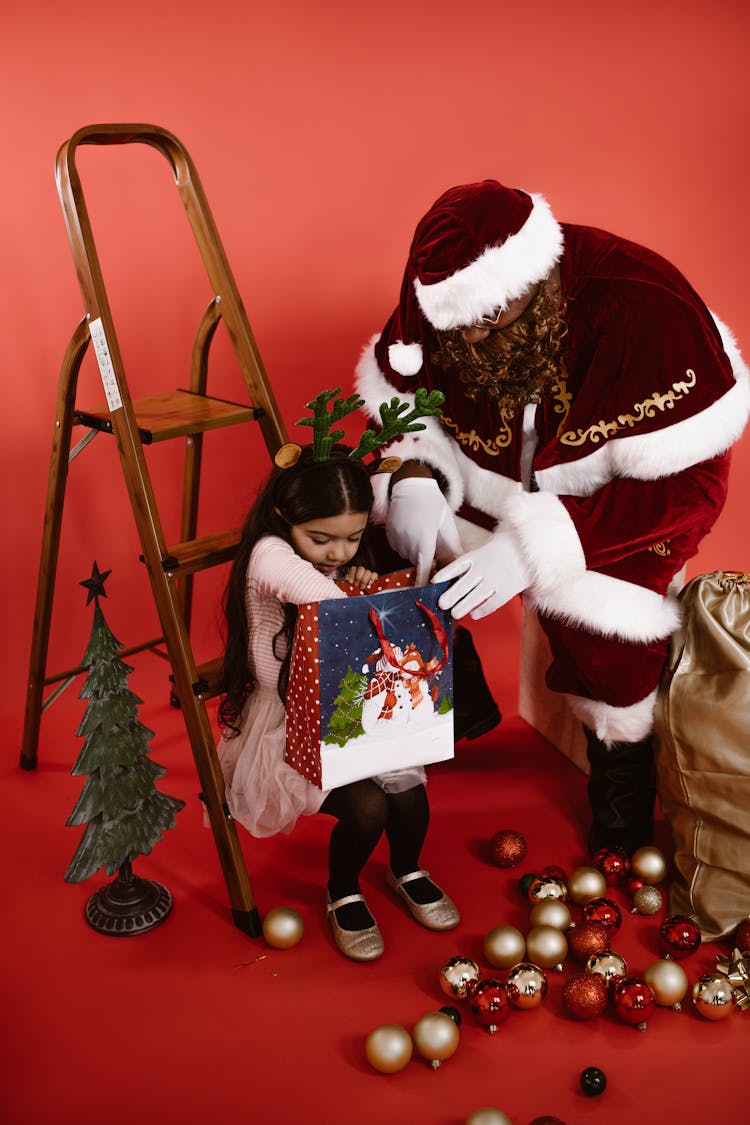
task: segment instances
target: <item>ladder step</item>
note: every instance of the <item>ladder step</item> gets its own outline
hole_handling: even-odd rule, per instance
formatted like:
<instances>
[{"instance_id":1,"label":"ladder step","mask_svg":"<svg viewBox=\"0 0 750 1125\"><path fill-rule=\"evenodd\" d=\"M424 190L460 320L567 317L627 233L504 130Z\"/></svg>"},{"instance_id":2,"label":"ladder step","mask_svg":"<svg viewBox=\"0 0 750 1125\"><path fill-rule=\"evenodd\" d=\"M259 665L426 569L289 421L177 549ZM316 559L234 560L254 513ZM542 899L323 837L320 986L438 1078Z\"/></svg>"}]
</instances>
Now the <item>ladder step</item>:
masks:
<instances>
[{"instance_id":1,"label":"ladder step","mask_svg":"<svg viewBox=\"0 0 750 1125\"><path fill-rule=\"evenodd\" d=\"M238 527L187 541L168 548L167 556L162 560L162 566L165 572L177 571L180 576L189 574L228 562L234 558L240 539L242 529ZM144 556L140 554L140 560L144 562Z\"/></svg>"},{"instance_id":2,"label":"ladder step","mask_svg":"<svg viewBox=\"0 0 750 1125\"><path fill-rule=\"evenodd\" d=\"M265 414L261 409L183 390L174 390L133 400L133 406L142 444L150 444L177 437L211 430L256 420ZM113 433L109 410L87 411L76 409L74 422L107 433Z\"/></svg>"},{"instance_id":3,"label":"ladder step","mask_svg":"<svg viewBox=\"0 0 750 1125\"><path fill-rule=\"evenodd\" d=\"M223 666L223 656L220 656L197 666L198 681L193 686L194 694L205 700L212 698L220 693L220 683ZM173 694L173 701L179 706L179 699ZM174 676L170 675L170 680L174 683Z\"/></svg>"}]
</instances>

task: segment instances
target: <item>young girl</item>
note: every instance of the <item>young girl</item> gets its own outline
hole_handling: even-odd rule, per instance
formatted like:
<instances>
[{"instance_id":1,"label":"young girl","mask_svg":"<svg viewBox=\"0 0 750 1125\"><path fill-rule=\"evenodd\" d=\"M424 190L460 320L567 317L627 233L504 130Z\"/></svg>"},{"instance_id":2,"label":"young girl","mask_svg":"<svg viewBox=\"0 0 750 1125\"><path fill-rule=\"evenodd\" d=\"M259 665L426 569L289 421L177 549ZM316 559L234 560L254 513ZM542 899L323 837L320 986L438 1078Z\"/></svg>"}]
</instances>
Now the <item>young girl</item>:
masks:
<instances>
[{"instance_id":1,"label":"young girl","mask_svg":"<svg viewBox=\"0 0 750 1125\"><path fill-rule=\"evenodd\" d=\"M333 581L343 577L364 589L377 576L370 570L363 542L373 500L368 470L361 462L349 459L345 447L334 446L327 461L313 461L311 447L304 447L296 466L274 470L247 517L225 594L226 638L223 699L218 712L223 731L219 748L229 811L257 838L291 830L299 816L322 811L337 819L330 838L327 910L335 944L344 955L357 961L374 960L384 951L382 937L360 891L359 874L384 831L391 851L387 883L403 900L415 919L431 930L455 927L460 917L453 903L418 865L430 818L423 767L415 767L355 782L327 792L318 789L285 763L285 701L294 626L298 604L347 596Z\"/></svg>"}]
</instances>

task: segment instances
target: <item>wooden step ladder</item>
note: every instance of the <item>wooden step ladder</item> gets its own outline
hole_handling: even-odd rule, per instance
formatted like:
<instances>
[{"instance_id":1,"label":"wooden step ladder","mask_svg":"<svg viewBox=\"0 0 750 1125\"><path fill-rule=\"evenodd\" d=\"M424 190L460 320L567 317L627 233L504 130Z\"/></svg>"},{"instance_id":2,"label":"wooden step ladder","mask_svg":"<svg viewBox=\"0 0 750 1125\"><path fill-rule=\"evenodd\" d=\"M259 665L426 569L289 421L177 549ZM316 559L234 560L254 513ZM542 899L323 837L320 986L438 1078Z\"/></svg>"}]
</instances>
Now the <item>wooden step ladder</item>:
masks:
<instances>
[{"instance_id":1,"label":"wooden step ladder","mask_svg":"<svg viewBox=\"0 0 750 1125\"><path fill-rule=\"evenodd\" d=\"M261 928L235 826L226 808L223 781L205 701L217 692L221 659L197 667L189 639L193 574L233 558L241 529L196 538L203 433L255 420L259 424L270 459L287 437L208 204L191 158L176 136L149 124L103 124L81 128L60 148L56 163L57 184L86 312L68 344L60 375L34 621L21 762L24 770L36 767L42 711L62 689L58 687L44 703L44 688L68 680L83 668L48 675L46 666L68 463L98 431L114 434L163 636L123 651L123 655L164 646L171 665L174 698L181 708L236 925L250 936L259 936ZM131 400L75 159L80 145L121 145L134 143L150 145L167 158L215 296L198 324L193 344L189 388ZM178 437L186 437L180 544L166 544L147 466L143 446ZM217 326L223 319L247 389L248 402L243 405L207 396L208 354ZM108 404L107 410L86 411L76 406L77 377L90 340L93 344ZM87 427L87 436L71 450L73 426Z\"/></svg>"}]
</instances>

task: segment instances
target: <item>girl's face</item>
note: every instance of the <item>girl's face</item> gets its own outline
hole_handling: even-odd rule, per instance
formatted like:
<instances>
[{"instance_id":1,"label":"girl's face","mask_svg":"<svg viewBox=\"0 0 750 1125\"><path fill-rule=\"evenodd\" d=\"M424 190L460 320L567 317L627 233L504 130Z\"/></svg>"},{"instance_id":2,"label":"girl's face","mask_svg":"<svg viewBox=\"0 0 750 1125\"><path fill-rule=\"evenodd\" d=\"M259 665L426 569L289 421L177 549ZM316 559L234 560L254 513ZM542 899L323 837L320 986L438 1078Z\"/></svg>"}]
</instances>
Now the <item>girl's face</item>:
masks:
<instances>
[{"instance_id":1,"label":"girl's face","mask_svg":"<svg viewBox=\"0 0 750 1125\"><path fill-rule=\"evenodd\" d=\"M349 513L313 520L291 526L291 538L293 547L298 555L313 565L322 574L329 576L337 569L346 565L355 556L370 516L367 512Z\"/></svg>"}]
</instances>

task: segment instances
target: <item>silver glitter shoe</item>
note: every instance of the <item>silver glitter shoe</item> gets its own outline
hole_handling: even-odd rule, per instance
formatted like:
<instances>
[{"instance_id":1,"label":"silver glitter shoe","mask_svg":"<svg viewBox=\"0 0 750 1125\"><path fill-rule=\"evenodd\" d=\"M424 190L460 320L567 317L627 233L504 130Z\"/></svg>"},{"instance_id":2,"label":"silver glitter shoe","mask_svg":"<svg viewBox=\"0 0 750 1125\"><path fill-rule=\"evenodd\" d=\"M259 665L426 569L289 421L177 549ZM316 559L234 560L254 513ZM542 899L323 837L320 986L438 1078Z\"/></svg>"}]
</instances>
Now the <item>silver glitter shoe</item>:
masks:
<instances>
[{"instance_id":1,"label":"silver glitter shoe","mask_svg":"<svg viewBox=\"0 0 750 1125\"><path fill-rule=\"evenodd\" d=\"M408 873L400 878L396 878L389 867L386 871L386 883L404 902L415 920L428 929L436 931L448 930L457 926L460 920L459 912L450 897L443 892L442 897L433 902L422 904L413 901L404 887L406 883L422 878L432 881L428 871L421 869Z\"/></svg>"},{"instance_id":2,"label":"silver glitter shoe","mask_svg":"<svg viewBox=\"0 0 750 1125\"><path fill-rule=\"evenodd\" d=\"M342 906L356 902L365 902L364 896L360 894L349 895L332 902L327 891L326 896L326 909L331 926L334 943L343 955L355 961L371 961L380 957L384 950L383 939L377 924L362 930L349 930L341 927L336 918L335 911Z\"/></svg>"}]
</instances>

